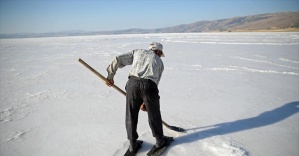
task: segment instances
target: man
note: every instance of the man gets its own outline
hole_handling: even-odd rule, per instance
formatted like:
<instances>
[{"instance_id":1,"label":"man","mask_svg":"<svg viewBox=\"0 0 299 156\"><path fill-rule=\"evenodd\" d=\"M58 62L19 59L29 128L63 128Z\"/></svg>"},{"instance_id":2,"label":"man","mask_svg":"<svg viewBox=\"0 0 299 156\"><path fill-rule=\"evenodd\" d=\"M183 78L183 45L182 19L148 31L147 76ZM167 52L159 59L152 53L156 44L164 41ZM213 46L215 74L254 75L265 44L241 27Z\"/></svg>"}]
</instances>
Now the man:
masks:
<instances>
[{"instance_id":1,"label":"man","mask_svg":"<svg viewBox=\"0 0 299 156\"><path fill-rule=\"evenodd\" d=\"M108 75L106 84L110 86L114 85L114 76L118 68L121 68L127 65L133 65L129 73L129 79L126 85L126 123L127 137L130 141L130 145L129 149L131 153L136 153L139 148L137 142L138 135L137 130L138 117L139 109L141 109L148 112L148 121L153 135L156 139L156 143L155 147L158 149L167 146L169 143L169 137L164 136L163 131L161 115L160 110L160 99L158 87L157 87L160 81L164 67L163 63L160 57L164 57L163 48L162 43L154 42L149 45L149 50L139 49L134 50L128 53L119 55L111 62L107 69Z\"/></svg>"}]
</instances>

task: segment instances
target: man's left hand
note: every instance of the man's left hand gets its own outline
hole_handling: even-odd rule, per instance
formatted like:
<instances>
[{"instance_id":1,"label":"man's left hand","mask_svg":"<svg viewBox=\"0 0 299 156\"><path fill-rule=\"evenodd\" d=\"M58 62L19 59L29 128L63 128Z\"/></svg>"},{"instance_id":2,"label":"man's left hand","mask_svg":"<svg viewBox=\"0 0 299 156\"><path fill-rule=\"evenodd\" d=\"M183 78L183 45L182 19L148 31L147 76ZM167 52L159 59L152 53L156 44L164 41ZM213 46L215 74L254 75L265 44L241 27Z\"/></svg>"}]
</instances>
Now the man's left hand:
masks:
<instances>
[{"instance_id":1,"label":"man's left hand","mask_svg":"<svg viewBox=\"0 0 299 156\"><path fill-rule=\"evenodd\" d=\"M147 111L145 104L143 103L140 107L141 110L143 111Z\"/></svg>"}]
</instances>

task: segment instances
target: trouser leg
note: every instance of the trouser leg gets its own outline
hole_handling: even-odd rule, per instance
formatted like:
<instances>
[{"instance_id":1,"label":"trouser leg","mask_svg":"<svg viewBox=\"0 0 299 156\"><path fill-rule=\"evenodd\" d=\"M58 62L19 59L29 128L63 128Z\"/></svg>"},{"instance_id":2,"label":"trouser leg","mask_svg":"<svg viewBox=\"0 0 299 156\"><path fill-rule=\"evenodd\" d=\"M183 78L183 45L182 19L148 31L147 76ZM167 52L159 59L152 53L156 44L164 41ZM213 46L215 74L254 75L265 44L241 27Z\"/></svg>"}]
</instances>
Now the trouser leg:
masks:
<instances>
[{"instance_id":1,"label":"trouser leg","mask_svg":"<svg viewBox=\"0 0 299 156\"><path fill-rule=\"evenodd\" d=\"M126 122L127 138L131 141L136 141L138 137L137 129L138 119L139 110L142 103L143 102L140 96L139 85L138 87L139 82L134 80L129 80L126 87L126 118Z\"/></svg>"},{"instance_id":2,"label":"trouser leg","mask_svg":"<svg viewBox=\"0 0 299 156\"><path fill-rule=\"evenodd\" d=\"M144 104L146 105L146 106L148 114L148 119L150 127L152 131L153 136L159 139L160 138L161 138L164 136L163 131L161 114L160 109L160 100L159 91L155 82L148 80L146 84L145 82L143 93L142 91Z\"/></svg>"}]
</instances>

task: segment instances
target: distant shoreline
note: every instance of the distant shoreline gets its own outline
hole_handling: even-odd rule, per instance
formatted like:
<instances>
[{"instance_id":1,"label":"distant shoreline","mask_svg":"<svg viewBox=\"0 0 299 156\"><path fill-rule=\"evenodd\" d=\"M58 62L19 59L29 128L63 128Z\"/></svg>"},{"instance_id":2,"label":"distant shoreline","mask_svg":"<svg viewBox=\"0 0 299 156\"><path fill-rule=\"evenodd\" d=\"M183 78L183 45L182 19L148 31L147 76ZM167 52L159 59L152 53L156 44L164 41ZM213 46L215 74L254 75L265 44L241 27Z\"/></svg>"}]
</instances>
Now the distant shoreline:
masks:
<instances>
[{"instance_id":1,"label":"distant shoreline","mask_svg":"<svg viewBox=\"0 0 299 156\"><path fill-rule=\"evenodd\" d=\"M0 39L16 39L21 38L19 39L28 38L35 38L54 37L63 37L82 36L87 36L106 35L121 35L140 34L170 34L168 33L113 33L109 34L93 33L84 33L80 34L56 34L52 35L48 34L43 34L25 35L7 35L0 36ZM247 33L253 32L251 33L258 32L299 32L299 28L289 28L287 29L279 29L261 30L242 30L224 31L216 31L198 32L192 32L176 33L179 34L198 33L198 34L203 33L235 33L240 32L244 33L249 32Z\"/></svg>"}]
</instances>

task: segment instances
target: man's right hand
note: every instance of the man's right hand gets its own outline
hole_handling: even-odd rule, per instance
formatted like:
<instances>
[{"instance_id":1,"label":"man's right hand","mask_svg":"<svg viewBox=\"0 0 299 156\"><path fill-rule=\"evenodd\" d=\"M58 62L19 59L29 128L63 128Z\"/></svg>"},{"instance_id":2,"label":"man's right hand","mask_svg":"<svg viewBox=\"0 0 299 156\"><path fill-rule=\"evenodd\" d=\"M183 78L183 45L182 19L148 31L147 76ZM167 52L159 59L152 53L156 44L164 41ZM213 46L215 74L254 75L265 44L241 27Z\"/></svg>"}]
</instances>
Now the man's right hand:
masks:
<instances>
[{"instance_id":1,"label":"man's right hand","mask_svg":"<svg viewBox=\"0 0 299 156\"><path fill-rule=\"evenodd\" d=\"M114 80L112 78L111 80L107 79L107 82L106 80L105 84L110 87L114 85Z\"/></svg>"}]
</instances>

